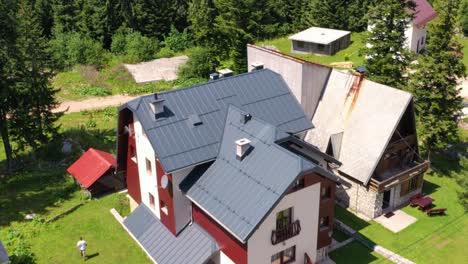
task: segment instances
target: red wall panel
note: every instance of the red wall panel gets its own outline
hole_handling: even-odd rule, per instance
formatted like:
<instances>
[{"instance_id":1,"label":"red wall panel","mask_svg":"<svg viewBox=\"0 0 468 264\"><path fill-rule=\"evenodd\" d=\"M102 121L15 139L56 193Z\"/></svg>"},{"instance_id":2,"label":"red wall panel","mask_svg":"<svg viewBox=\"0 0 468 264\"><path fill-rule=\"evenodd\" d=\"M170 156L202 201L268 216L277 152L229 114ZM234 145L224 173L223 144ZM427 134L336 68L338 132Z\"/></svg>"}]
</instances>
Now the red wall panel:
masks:
<instances>
[{"instance_id":1,"label":"red wall panel","mask_svg":"<svg viewBox=\"0 0 468 264\"><path fill-rule=\"evenodd\" d=\"M128 138L127 159L127 167L126 174L128 194L139 204L141 203L141 192L140 187L139 176L138 165L132 159L131 161L130 149L133 148L136 154L136 149L135 138L133 135L129 134Z\"/></svg>"},{"instance_id":2,"label":"red wall panel","mask_svg":"<svg viewBox=\"0 0 468 264\"><path fill-rule=\"evenodd\" d=\"M159 196L160 210L160 219L163 224L176 236L175 218L174 211L172 178L172 174L167 174L169 181L168 187L165 189L161 188L161 178L165 173L159 161L160 160L155 159L156 168L157 176L157 185L159 186L157 191ZM167 214L163 211L161 205L161 201L165 204L167 208Z\"/></svg>"},{"instance_id":3,"label":"red wall panel","mask_svg":"<svg viewBox=\"0 0 468 264\"><path fill-rule=\"evenodd\" d=\"M236 239L197 206L192 203L192 215L193 219L196 223L202 227L215 239L219 246L221 251L237 264L247 264L247 247Z\"/></svg>"}]
</instances>

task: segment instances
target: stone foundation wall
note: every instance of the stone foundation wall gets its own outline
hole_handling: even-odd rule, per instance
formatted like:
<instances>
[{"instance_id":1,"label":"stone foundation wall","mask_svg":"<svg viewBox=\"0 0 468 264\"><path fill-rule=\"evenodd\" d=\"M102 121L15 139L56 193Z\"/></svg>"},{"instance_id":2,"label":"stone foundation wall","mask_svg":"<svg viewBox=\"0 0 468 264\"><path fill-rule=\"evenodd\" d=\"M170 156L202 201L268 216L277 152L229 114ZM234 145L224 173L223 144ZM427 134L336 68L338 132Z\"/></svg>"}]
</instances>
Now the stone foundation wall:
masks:
<instances>
[{"instance_id":1,"label":"stone foundation wall","mask_svg":"<svg viewBox=\"0 0 468 264\"><path fill-rule=\"evenodd\" d=\"M394 197L391 203L392 207L395 208L405 205L410 202L409 201L410 197L418 193L421 193L422 191L422 187L417 189L416 190L405 195L401 197L400 198L401 185L402 184L395 186L393 190Z\"/></svg>"},{"instance_id":2,"label":"stone foundation wall","mask_svg":"<svg viewBox=\"0 0 468 264\"><path fill-rule=\"evenodd\" d=\"M129 195L127 195L128 201L129 199L130 212L132 212L137 208L139 204Z\"/></svg>"},{"instance_id":3,"label":"stone foundation wall","mask_svg":"<svg viewBox=\"0 0 468 264\"><path fill-rule=\"evenodd\" d=\"M382 214L383 193L379 193L369 190L361 185L357 183L351 181L343 177L340 178L344 181L337 189L336 196L338 201L346 207L352 210L362 214L370 218L374 218Z\"/></svg>"}]
</instances>

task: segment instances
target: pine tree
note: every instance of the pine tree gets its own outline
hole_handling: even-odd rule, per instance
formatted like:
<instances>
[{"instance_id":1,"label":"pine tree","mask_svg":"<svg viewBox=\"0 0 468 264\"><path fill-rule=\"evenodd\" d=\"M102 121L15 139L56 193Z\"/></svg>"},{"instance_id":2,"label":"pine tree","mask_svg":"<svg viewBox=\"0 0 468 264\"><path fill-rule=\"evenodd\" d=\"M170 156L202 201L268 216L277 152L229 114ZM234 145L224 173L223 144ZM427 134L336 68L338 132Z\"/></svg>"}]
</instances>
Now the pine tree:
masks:
<instances>
[{"instance_id":1,"label":"pine tree","mask_svg":"<svg viewBox=\"0 0 468 264\"><path fill-rule=\"evenodd\" d=\"M54 2L52 6L53 10L54 22L54 26L53 30L60 32L72 32L78 30L76 23L78 18L79 10L78 2L74 0L53 0Z\"/></svg>"},{"instance_id":2,"label":"pine tree","mask_svg":"<svg viewBox=\"0 0 468 264\"><path fill-rule=\"evenodd\" d=\"M215 42L216 36L217 35L214 31L214 21L218 13L216 9L212 0L193 0L189 3L188 12L188 20L191 24L189 28L192 33L193 33L195 41L198 45L206 46L210 45L210 42Z\"/></svg>"},{"instance_id":3,"label":"pine tree","mask_svg":"<svg viewBox=\"0 0 468 264\"><path fill-rule=\"evenodd\" d=\"M406 39L405 36L405 31L413 17L415 6L414 1L398 0L381 0L375 6L370 8L369 12L368 21L370 27L367 40L367 46L364 50L366 55L366 64L368 71L368 76L371 80L394 87L402 89L405 85L406 81L403 77L410 62L410 55L405 46Z\"/></svg>"},{"instance_id":4,"label":"pine tree","mask_svg":"<svg viewBox=\"0 0 468 264\"><path fill-rule=\"evenodd\" d=\"M16 50L14 46L17 36L16 25L17 23L15 15L17 7L16 1L12 0L5 0L0 3L0 30L0 57L0 132L7 161L6 173L11 173L14 168L14 163L13 152L10 140L8 122L7 116L11 107L10 102L12 88L14 85L16 77L15 66Z\"/></svg>"},{"instance_id":5,"label":"pine tree","mask_svg":"<svg viewBox=\"0 0 468 264\"><path fill-rule=\"evenodd\" d=\"M89 36L89 37L102 43L104 42L104 37L107 33L108 15L107 11L106 0L81 0L78 1L80 8L77 20L76 25L79 31L83 34Z\"/></svg>"},{"instance_id":6,"label":"pine tree","mask_svg":"<svg viewBox=\"0 0 468 264\"><path fill-rule=\"evenodd\" d=\"M458 139L457 124L460 114L462 100L456 87L458 78L465 76L465 67L462 61L463 57L462 48L455 33L457 20L457 11L460 1L458 0L448 0L446 1L440 1L437 10L439 14L438 18L429 26L428 32L430 33L426 50L427 54L420 59L414 74L410 76L409 87L409 91L412 92L415 98L415 108L420 129L420 138L429 154L434 150L444 149L448 144Z\"/></svg>"},{"instance_id":7,"label":"pine tree","mask_svg":"<svg viewBox=\"0 0 468 264\"><path fill-rule=\"evenodd\" d=\"M49 83L49 79L51 76L50 60L47 51L47 41L42 35L39 21L29 4L24 0L21 3L18 14L18 29L19 35L16 43L16 47L19 55L18 65L18 78L13 92L14 96L10 97L11 108L9 113L9 126L11 130L11 139L17 144L18 148L23 148L27 146L32 147L33 151L37 149L40 145L48 142L51 137L56 135L58 131L55 122L60 115L51 112L57 105L55 98L55 94L57 90L52 89Z\"/></svg>"},{"instance_id":8,"label":"pine tree","mask_svg":"<svg viewBox=\"0 0 468 264\"><path fill-rule=\"evenodd\" d=\"M347 8L349 0L314 0L310 2L310 11L306 13L306 19L310 24L310 26L315 26L327 28L338 29L348 29L348 12Z\"/></svg>"}]
</instances>

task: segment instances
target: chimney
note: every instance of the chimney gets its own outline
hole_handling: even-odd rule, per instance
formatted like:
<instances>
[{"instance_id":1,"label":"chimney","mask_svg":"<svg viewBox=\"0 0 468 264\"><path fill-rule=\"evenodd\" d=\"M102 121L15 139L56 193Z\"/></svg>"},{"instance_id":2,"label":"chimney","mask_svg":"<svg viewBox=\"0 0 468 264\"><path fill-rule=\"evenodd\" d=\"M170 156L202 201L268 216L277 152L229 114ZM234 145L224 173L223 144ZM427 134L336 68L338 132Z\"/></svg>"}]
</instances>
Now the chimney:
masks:
<instances>
[{"instance_id":1,"label":"chimney","mask_svg":"<svg viewBox=\"0 0 468 264\"><path fill-rule=\"evenodd\" d=\"M228 69L221 69L223 70L219 70L218 73L221 75L218 77L222 78L225 77L229 77L234 75L232 70Z\"/></svg>"},{"instance_id":2,"label":"chimney","mask_svg":"<svg viewBox=\"0 0 468 264\"><path fill-rule=\"evenodd\" d=\"M240 120L242 124L245 124L252 119L252 115L250 114L241 114L241 120Z\"/></svg>"},{"instance_id":3,"label":"chimney","mask_svg":"<svg viewBox=\"0 0 468 264\"><path fill-rule=\"evenodd\" d=\"M236 146L236 156L238 160L242 160L246 154L250 147L250 146L251 141L250 140L246 138L243 138L236 141L235 140Z\"/></svg>"},{"instance_id":4,"label":"chimney","mask_svg":"<svg viewBox=\"0 0 468 264\"><path fill-rule=\"evenodd\" d=\"M255 62L251 64L251 68L250 71L253 71L260 70L264 69L264 64L260 62Z\"/></svg>"},{"instance_id":5,"label":"chimney","mask_svg":"<svg viewBox=\"0 0 468 264\"><path fill-rule=\"evenodd\" d=\"M219 79L220 75L218 72L214 72L216 73L212 73L209 75L210 79L211 80L215 80Z\"/></svg>"},{"instance_id":6,"label":"chimney","mask_svg":"<svg viewBox=\"0 0 468 264\"><path fill-rule=\"evenodd\" d=\"M154 101L149 103L151 109L156 119L162 114L164 113L164 99L160 98L158 98L158 94L156 92L154 95Z\"/></svg>"}]
</instances>

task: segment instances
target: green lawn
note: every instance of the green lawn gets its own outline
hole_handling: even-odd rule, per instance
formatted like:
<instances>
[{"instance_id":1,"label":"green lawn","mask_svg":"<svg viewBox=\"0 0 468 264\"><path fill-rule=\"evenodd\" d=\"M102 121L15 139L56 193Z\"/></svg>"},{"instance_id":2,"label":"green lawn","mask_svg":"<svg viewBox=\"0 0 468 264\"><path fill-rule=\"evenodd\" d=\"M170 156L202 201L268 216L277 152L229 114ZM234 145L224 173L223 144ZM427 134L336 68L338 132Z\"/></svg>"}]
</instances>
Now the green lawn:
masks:
<instances>
[{"instance_id":1,"label":"green lawn","mask_svg":"<svg viewBox=\"0 0 468 264\"><path fill-rule=\"evenodd\" d=\"M365 247L358 242L354 241L330 253L330 258L338 264L342 264L351 263L356 264L377 263L392 263L378 254Z\"/></svg>"},{"instance_id":2,"label":"green lawn","mask_svg":"<svg viewBox=\"0 0 468 264\"><path fill-rule=\"evenodd\" d=\"M302 59L309 61L318 63L328 65L335 62L342 62L349 61L353 62L354 67L359 66L364 64L364 57L360 54L359 50L365 46L365 31L360 33L352 33L351 38L352 44L347 48L331 56L308 54L291 54L291 40L288 40L288 37L284 37L271 40L262 41L256 44L262 46L274 46L283 53Z\"/></svg>"},{"instance_id":3,"label":"green lawn","mask_svg":"<svg viewBox=\"0 0 468 264\"><path fill-rule=\"evenodd\" d=\"M468 37L465 37L461 39L461 42L464 47L463 48L464 57L463 59L464 65L465 63L467 74L468 72Z\"/></svg>"},{"instance_id":4,"label":"green lawn","mask_svg":"<svg viewBox=\"0 0 468 264\"><path fill-rule=\"evenodd\" d=\"M468 173L468 168L465 163L460 165L442 154L434 157L432 165L437 171L425 174L424 192L434 198L436 207L441 208L448 208L447 215L430 217L415 208L405 207L403 211L417 218L418 222L395 234L373 221L367 222L360 219L342 208L337 207L336 217L350 226L375 243L383 246L417 263L464 263L468 256L466 249L468 245L468 217L458 199L457 193L462 190L455 180L456 175L466 177ZM466 144L460 144L460 153L466 153ZM464 134L464 142L466 142L466 134Z\"/></svg>"},{"instance_id":5,"label":"green lawn","mask_svg":"<svg viewBox=\"0 0 468 264\"><path fill-rule=\"evenodd\" d=\"M92 97L99 97L120 94L129 94L134 95L167 90L191 85L207 80L201 79L180 80L168 81L161 81L144 84L137 84L129 72L127 71L119 57L115 57L110 63L99 70L93 66L85 65L78 65L71 69L57 74L52 81L52 86L58 90L58 101L77 100L81 100Z\"/></svg>"},{"instance_id":6,"label":"green lawn","mask_svg":"<svg viewBox=\"0 0 468 264\"><path fill-rule=\"evenodd\" d=\"M59 121L63 137L52 142L47 146L40 150L34 159L25 153L19 156L24 169L14 174L0 179L0 240L6 243L7 249L10 255L15 253L13 249L27 249L34 254L36 263L81 263L75 244L80 235L88 241L89 247L88 254L95 255L87 263L125 263L131 260L135 263L150 263L144 253L117 222L109 212L110 208L116 208L126 215L129 211L125 196L116 194L100 199L89 200L76 186L71 176L66 173L66 168L80 156L81 149L86 150L90 147L94 147L115 153L116 127L116 108L109 108L102 110L68 114L63 116ZM42 219L48 219L81 202L86 203L73 212L51 223L45 224ZM60 153L62 138L71 138L74 143L73 153L66 157ZM32 212L38 214L38 220L27 222L23 221L24 215ZM4 166L4 158L3 149L1 149L0 166Z\"/></svg>"}]
</instances>

